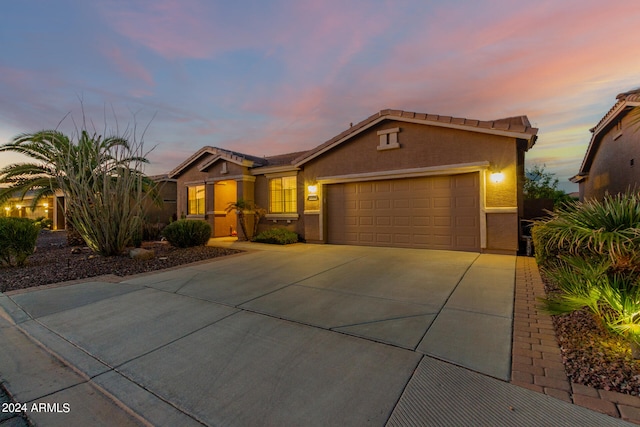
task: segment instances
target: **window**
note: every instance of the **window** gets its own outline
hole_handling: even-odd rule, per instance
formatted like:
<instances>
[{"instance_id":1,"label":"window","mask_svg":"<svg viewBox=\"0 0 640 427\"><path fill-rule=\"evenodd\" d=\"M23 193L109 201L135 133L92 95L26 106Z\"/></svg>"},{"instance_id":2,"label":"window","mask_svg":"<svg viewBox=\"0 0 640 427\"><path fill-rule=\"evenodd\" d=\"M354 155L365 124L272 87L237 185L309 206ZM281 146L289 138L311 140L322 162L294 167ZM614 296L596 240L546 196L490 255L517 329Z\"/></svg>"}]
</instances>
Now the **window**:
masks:
<instances>
[{"instance_id":1,"label":"window","mask_svg":"<svg viewBox=\"0 0 640 427\"><path fill-rule=\"evenodd\" d=\"M188 204L187 211L188 215L205 215L205 185L199 185L197 186L188 186Z\"/></svg>"},{"instance_id":2,"label":"window","mask_svg":"<svg viewBox=\"0 0 640 427\"><path fill-rule=\"evenodd\" d=\"M297 178L293 176L273 178L269 181L270 194L270 213L297 213Z\"/></svg>"}]
</instances>

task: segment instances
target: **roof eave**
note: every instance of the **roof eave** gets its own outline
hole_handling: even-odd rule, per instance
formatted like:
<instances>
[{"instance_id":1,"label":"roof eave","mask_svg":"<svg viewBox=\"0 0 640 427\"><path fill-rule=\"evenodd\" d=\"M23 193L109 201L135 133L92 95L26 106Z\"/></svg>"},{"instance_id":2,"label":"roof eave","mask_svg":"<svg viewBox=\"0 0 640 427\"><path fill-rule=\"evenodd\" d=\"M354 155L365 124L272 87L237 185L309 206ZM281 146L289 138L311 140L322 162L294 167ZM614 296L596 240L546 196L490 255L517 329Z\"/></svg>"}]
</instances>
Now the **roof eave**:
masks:
<instances>
[{"instance_id":1,"label":"roof eave","mask_svg":"<svg viewBox=\"0 0 640 427\"><path fill-rule=\"evenodd\" d=\"M299 167L317 157L332 149L336 146L385 120L390 120L428 125L468 131L480 133L511 137L518 139L524 139L528 141L528 150L534 145L537 137L538 128L530 128L531 132L525 132L511 131L506 129L486 128L455 123L448 123L434 120L413 118L391 115L381 115L381 116L362 126L356 125L354 131L347 134L341 138L317 151L312 151L296 159L292 162L294 166Z\"/></svg>"},{"instance_id":2,"label":"roof eave","mask_svg":"<svg viewBox=\"0 0 640 427\"><path fill-rule=\"evenodd\" d=\"M626 113L631 109L640 106L640 101L630 101L622 100L617 103L594 128L590 129L592 135L585 155L582 162L578 175L588 175L593 157L597 151L602 134L612 122L624 113Z\"/></svg>"}]
</instances>

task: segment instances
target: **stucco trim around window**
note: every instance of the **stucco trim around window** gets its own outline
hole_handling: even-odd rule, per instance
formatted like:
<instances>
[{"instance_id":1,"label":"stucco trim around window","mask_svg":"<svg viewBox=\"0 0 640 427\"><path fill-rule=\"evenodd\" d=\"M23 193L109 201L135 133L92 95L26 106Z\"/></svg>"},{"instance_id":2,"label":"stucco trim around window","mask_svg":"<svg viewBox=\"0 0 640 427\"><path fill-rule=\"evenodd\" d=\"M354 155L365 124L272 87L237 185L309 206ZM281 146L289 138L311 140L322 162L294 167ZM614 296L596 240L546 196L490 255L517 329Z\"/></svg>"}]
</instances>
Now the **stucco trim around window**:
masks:
<instances>
[{"instance_id":1,"label":"stucco trim around window","mask_svg":"<svg viewBox=\"0 0 640 427\"><path fill-rule=\"evenodd\" d=\"M276 174L276 176L270 177L268 181L269 201L269 214L293 214L297 215L297 176L289 174L288 175L280 176L280 174Z\"/></svg>"},{"instance_id":2,"label":"stucco trim around window","mask_svg":"<svg viewBox=\"0 0 640 427\"><path fill-rule=\"evenodd\" d=\"M299 219L299 214L275 213L273 214L266 214L265 217L268 220L279 220L277 219L284 220L295 220Z\"/></svg>"}]
</instances>

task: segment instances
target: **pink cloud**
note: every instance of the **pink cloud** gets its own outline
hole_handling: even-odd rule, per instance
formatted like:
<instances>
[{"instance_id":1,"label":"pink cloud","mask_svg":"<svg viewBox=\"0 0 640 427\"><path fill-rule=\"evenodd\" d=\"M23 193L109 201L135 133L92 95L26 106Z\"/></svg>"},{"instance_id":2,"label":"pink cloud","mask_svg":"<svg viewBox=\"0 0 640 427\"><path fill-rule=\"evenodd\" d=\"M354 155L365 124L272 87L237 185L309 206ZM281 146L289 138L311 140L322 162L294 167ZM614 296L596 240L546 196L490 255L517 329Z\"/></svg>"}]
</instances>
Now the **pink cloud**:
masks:
<instances>
[{"instance_id":1,"label":"pink cloud","mask_svg":"<svg viewBox=\"0 0 640 427\"><path fill-rule=\"evenodd\" d=\"M154 86L154 80L152 74L143 66L141 62L135 59L134 55L130 54L125 55L119 47L112 47L103 49L104 53L108 60L110 60L118 70L122 72L126 77L137 80L141 80L149 86Z\"/></svg>"}]
</instances>

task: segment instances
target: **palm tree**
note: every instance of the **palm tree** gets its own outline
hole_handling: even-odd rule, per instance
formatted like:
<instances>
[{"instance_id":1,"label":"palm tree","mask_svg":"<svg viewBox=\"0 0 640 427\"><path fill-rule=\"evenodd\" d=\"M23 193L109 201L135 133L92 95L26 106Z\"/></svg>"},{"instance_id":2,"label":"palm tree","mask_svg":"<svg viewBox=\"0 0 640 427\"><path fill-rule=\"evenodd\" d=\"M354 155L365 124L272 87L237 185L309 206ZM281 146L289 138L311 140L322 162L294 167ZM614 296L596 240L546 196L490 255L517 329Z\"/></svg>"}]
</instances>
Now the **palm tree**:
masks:
<instances>
[{"instance_id":1,"label":"palm tree","mask_svg":"<svg viewBox=\"0 0 640 427\"><path fill-rule=\"evenodd\" d=\"M9 151L20 153L32 158L34 162L13 164L0 169L0 183L9 184L9 186L0 190L0 205L17 193L22 198L31 190L34 196L31 208L33 209L41 198L54 194L59 190L68 190L78 181L90 187L98 184L105 175L115 180L126 169L139 179L134 182L140 183L140 188L130 188L132 192L140 191L150 195L158 203L159 196L154 182L137 169L129 170L129 164L145 164L149 161L142 156L131 155L131 146L126 138L116 136L104 138L96 134L91 134L85 130L80 131L76 142L58 130L43 130L38 132L21 134L8 143L0 145L0 152ZM86 203L86 200L74 198L71 194L65 194L67 201L67 222L76 228L75 218L68 216L75 214L74 204Z\"/></svg>"},{"instance_id":2,"label":"palm tree","mask_svg":"<svg viewBox=\"0 0 640 427\"><path fill-rule=\"evenodd\" d=\"M260 219L265 216L266 210L254 204L253 202L241 199L239 199L235 202L230 202L226 208L226 212L236 211L241 228L245 239L249 241L256 235ZM249 230L251 230L251 234L249 234Z\"/></svg>"}]
</instances>

